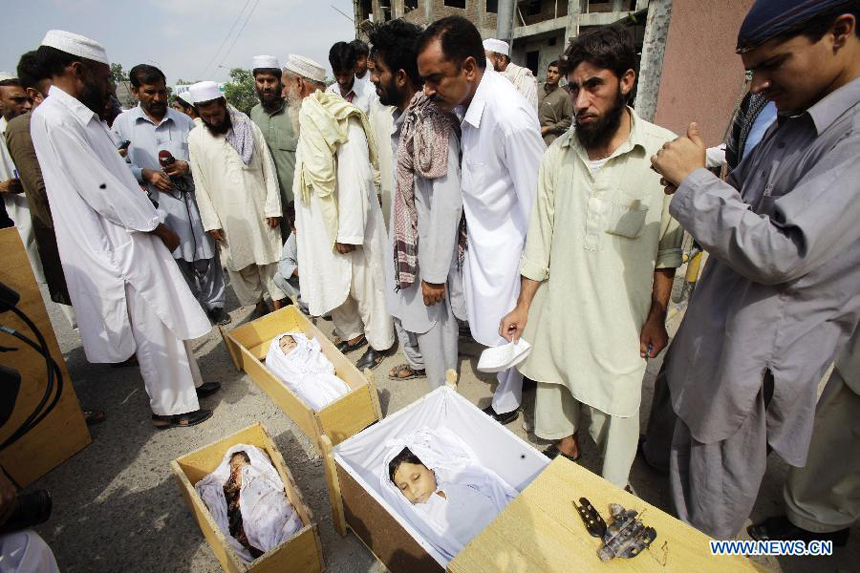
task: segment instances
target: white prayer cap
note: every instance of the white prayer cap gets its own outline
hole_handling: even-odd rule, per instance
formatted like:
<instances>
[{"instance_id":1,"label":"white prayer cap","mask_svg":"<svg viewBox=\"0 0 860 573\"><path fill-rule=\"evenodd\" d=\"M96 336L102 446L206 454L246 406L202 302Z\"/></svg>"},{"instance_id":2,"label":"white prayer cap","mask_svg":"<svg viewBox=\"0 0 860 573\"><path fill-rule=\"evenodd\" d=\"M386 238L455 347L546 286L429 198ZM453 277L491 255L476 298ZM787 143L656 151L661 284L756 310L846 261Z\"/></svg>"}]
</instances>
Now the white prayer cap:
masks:
<instances>
[{"instance_id":1,"label":"white prayer cap","mask_svg":"<svg viewBox=\"0 0 860 573\"><path fill-rule=\"evenodd\" d=\"M510 51L510 47L508 43L504 41L497 39L493 38L489 38L483 41L483 46L486 52L487 51L493 52L509 56Z\"/></svg>"},{"instance_id":2,"label":"white prayer cap","mask_svg":"<svg viewBox=\"0 0 860 573\"><path fill-rule=\"evenodd\" d=\"M318 82L325 82L325 68L316 62L308 58L294 54L290 54L284 68L293 73L308 79Z\"/></svg>"},{"instance_id":3,"label":"white prayer cap","mask_svg":"<svg viewBox=\"0 0 860 573\"><path fill-rule=\"evenodd\" d=\"M16 76L4 71L0 71L0 81L5 81L7 80L16 79Z\"/></svg>"},{"instance_id":4,"label":"white prayer cap","mask_svg":"<svg viewBox=\"0 0 860 573\"><path fill-rule=\"evenodd\" d=\"M49 30L40 45L44 46L51 47L66 53L109 65L109 62L105 48L96 41L84 36L61 30Z\"/></svg>"},{"instance_id":5,"label":"white prayer cap","mask_svg":"<svg viewBox=\"0 0 860 573\"><path fill-rule=\"evenodd\" d=\"M269 55L258 55L253 57L252 62L252 69L281 69L281 67L277 57Z\"/></svg>"},{"instance_id":6,"label":"white prayer cap","mask_svg":"<svg viewBox=\"0 0 860 573\"><path fill-rule=\"evenodd\" d=\"M189 88L188 94L193 104L208 102L225 97L218 88L218 85L213 81L203 81L191 85Z\"/></svg>"}]
</instances>

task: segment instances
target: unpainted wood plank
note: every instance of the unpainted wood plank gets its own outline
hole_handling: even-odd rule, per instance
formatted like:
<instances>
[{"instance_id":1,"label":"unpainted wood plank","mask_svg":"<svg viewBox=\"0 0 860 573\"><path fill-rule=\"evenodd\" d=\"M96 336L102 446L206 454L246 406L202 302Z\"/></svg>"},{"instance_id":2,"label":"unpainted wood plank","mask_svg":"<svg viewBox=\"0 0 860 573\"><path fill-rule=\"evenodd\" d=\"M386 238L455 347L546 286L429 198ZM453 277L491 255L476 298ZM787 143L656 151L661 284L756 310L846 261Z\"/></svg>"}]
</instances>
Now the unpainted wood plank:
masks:
<instances>
[{"instance_id":1,"label":"unpainted wood plank","mask_svg":"<svg viewBox=\"0 0 860 573\"><path fill-rule=\"evenodd\" d=\"M321 452L324 465L324 472L332 513L333 524L336 530L342 537L346 535L346 525L344 514L343 504L336 465L332 452L333 444L328 436L322 434L321 439Z\"/></svg>"},{"instance_id":2,"label":"unpainted wood plank","mask_svg":"<svg viewBox=\"0 0 860 573\"><path fill-rule=\"evenodd\" d=\"M335 445L356 434L378 420L378 415L374 407L371 394L376 389L365 383L362 387L355 389L331 403L317 413L322 433L330 437L331 441Z\"/></svg>"}]
</instances>

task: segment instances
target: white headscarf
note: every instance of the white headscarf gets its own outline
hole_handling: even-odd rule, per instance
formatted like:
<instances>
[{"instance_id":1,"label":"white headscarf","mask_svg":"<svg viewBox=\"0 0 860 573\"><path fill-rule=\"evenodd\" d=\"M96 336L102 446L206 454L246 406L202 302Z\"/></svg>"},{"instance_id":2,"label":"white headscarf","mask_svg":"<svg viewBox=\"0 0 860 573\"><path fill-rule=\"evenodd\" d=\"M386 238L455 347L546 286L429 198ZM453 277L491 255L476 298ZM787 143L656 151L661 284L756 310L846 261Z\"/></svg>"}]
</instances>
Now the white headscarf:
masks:
<instances>
[{"instance_id":1,"label":"white headscarf","mask_svg":"<svg viewBox=\"0 0 860 573\"><path fill-rule=\"evenodd\" d=\"M335 375L335 368L322 352L319 342L299 332L292 332L279 335L272 340L266 358L266 366L283 383L298 396L307 402L316 412L350 391L349 385ZM285 336L292 336L297 345L286 355L280 348L280 340Z\"/></svg>"},{"instance_id":2,"label":"white headscarf","mask_svg":"<svg viewBox=\"0 0 860 573\"><path fill-rule=\"evenodd\" d=\"M300 517L286 496L283 482L264 451L253 445L237 444L228 449L221 463L215 471L197 482L195 489L201 497L233 550L246 563L252 562L253 558L248 550L230 535L227 503L223 488L230 476L230 458L234 453L245 451L251 462L241 470L240 506L245 534L251 545L265 552L271 550L290 538L304 526Z\"/></svg>"}]
</instances>

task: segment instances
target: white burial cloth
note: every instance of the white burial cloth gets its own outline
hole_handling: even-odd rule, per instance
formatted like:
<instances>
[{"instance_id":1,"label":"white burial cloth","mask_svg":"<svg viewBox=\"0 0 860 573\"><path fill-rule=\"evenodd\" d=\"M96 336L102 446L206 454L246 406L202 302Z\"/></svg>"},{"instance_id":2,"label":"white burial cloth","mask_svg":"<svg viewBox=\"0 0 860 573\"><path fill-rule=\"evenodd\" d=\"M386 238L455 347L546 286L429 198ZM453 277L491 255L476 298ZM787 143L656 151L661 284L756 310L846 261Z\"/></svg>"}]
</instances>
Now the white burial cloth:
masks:
<instances>
[{"instance_id":1,"label":"white burial cloth","mask_svg":"<svg viewBox=\"0 0 860 573\"><path fill-rule=\"evenodd\" d=\"M235 453L245 451L251 463L244 467L241 474L240 505L244 531L250 544L266 553L289 539L304 526L301 519L286 495L283 482L265 452L254 445L237 444L228 449L217 469L196 483L195 487L233 550L246 563L252 562L253 558L248 550L230 535L227 503L223 488L230 476L230 458Z\"/></svg>"},{"instance_id":2,"label":"white burial cloth","mask_svg":"<svg viewBox=\"0 0 860 573\"><path fill-rule=\"evenodd\" d=\"M517 495L517 491L493 471L483 466L466 443L450 429L424 427L409 434L389 440L386 444L387 452L383 460L383 471L379 477L384 498L450 561L476 535ZM434 493L426 503L412 504L392 481L388 473L388 464L407 446L436 477L437 492L444 492L445 498Z\"/></svg>"},{"instance_id":3,"label":"white burial cloth","mask_svg":"<svg viewBox=\"0 0 860 573\"><path fill-rule=\"evenodd\" d=\"M335 367L322 352L319 342L299 332L292 332L278 335L272 340L266 358L266 367L294 393L310 405L314 411L318 411L327 405L350 391L349 386L335 374ZM280 349L280 339L285 336L291 336L297 344L287 355Z\"/></svg>"}]
</instances>

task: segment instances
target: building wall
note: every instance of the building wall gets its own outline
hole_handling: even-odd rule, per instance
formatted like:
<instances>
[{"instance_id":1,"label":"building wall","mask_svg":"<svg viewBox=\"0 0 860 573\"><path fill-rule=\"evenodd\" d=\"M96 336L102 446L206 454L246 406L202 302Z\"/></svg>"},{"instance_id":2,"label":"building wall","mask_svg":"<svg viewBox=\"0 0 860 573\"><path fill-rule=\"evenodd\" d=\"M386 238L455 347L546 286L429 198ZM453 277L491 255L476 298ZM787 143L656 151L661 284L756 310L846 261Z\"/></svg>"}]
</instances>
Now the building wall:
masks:
<instances>
[{"instance_id":1,"label":"building wall","mask_svg":"<svg viewBox=\"0 0 860 573\"><path fill-rule=\"evenodd\" d=\"M690 122L696 121L707 145L712 146L721 142L744 83L744 69L740 58L735 52L737 32L744 17L752 4L752 0L722 0L718 2L702 2L698 0L673 0L654 122L679 134L684 134Z\"/></svg>"}]
</instances>

